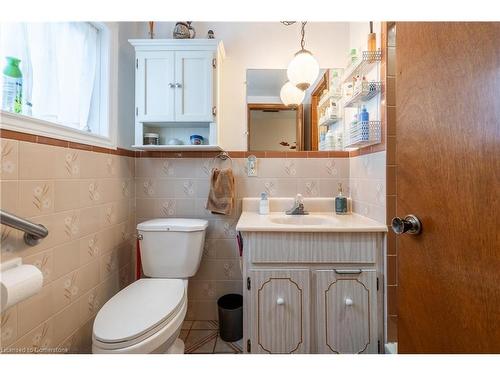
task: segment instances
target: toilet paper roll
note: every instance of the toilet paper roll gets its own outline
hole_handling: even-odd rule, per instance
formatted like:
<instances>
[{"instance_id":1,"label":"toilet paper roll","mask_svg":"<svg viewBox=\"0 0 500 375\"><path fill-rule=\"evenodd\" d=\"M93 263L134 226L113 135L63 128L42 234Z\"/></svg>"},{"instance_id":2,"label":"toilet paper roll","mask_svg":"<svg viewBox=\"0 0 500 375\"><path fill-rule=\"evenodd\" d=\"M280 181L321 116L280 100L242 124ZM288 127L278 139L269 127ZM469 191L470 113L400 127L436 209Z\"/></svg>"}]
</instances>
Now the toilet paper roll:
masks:
<instances>
[{"instance_id":1,"label":"toilet paper roll","mask_svg":"<svg viewBox=\"0 0 500 375\"><path fill-rule=\"evenodd\" d=\"M32 265L20 265L7 270L0 273L0 280L1 310L2 312L8 308L38 293L42 287L43 281L43 274L38 268Z\"/></svg>"}]
</instances>

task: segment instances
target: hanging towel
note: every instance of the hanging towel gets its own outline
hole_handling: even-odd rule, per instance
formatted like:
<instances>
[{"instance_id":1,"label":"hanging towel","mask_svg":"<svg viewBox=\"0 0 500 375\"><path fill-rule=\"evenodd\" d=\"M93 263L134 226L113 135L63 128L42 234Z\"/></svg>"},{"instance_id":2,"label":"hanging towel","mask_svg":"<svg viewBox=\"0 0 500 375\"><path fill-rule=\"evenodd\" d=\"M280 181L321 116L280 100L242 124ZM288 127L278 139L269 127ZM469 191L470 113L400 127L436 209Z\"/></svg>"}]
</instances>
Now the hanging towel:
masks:
<instances>
[{"instance_id":1,"label":"hanging towel","mask_svg":"<svg viewBox=\"0 0 500 375\"><path fill-rule=\"evenodd\" d=\"M231 168L223 169L213 168L212 170L210 184L210 189L205 208L215 214L219 214L230 215L234 205L235 189L235 182L232 170Z\"/></svg>"}]
</instances>

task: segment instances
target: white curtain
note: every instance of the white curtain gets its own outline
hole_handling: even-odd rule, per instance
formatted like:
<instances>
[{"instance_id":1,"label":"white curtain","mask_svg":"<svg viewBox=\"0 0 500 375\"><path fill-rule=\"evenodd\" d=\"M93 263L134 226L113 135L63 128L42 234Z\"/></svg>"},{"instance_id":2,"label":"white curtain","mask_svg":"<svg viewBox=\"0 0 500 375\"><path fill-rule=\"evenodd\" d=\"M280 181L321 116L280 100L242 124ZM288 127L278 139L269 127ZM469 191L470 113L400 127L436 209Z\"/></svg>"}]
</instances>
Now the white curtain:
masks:
<instances>
[{"instance_id":1,"label":"white curtain","mask_svg":"<svg viewBox=\"0 0 500 375\"><path fill-rule=\"evenodd\" d=\"M68 23L53 23L1 24L3 67L4 61L4 56L15 56L21 59L21 66L26 101L30 101L32 105L32 116L41 119L61 124L82 130L96 129L95 124L89 124L92 96L97 85L96 79L98 71L99 41L99 30L89 23L77 22Z\"/></svg>"}]
</instances>

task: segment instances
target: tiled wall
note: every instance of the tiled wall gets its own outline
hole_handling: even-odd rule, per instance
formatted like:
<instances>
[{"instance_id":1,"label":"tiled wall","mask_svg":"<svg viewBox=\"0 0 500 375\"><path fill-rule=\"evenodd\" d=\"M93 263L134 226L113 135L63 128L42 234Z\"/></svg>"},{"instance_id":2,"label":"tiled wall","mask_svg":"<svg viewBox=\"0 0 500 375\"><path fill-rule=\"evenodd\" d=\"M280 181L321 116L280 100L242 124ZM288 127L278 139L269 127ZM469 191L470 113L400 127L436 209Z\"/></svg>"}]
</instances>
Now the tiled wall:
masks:
<instances>
[{"instance_id":1,"label":"tiled wall","mask_svg":"<svg viewBox=\"0 0 500 375\"><path fill-rule=\"evenodd\" d=\"M25 263L35 264L43 271L45 280L42 292L2 314L1 347L60 348L74 352L89 352L93 318L104 302L133 279L134 265L134 238L136 223L153 217L195 217L208 219L209 225L200 271L190 280L188 320L217 320L216 300L222 294L242 291L242 280L235 238L235 226L241 211L241 197L258 196L264 190L272 196L293 196L298 193L308 196L336 196L338 183L342 181L346 192L352 196L354 211L383 222L385 218L385 151L353 157L299 158L258 158L258 177L246 177L246 158L233 157L232 165L236 179L237 205L231 216L213 215L204 208L209 186L209 174L214 162L211 157L196 158L128 157L2 138L1 187L1 208L46 225L51 234L35 247L27 247L21 239L21 232L2 226L2 261L20 255ZM216 161L227 167L229 162Z\"/></svg>"},{"instance_id":2,"label":"tiled wall","mask_svg":"<svg viewBox=\"0 0 500 375\"><path fill-rule=\"evenodd\" d=\"M387 223L389 224L392 217L396 216L396 205L397 195L396 172L397 167L396 156L396 48L396 23L388 23L387 42L387 98L386 102L387 120L387 152L386 165L387 187ZM388 341L397 342L397 323L398 319L397 302L397 290L398 284L397 271L397 240L395 234L389 229L387 237L387 258L386 262L387 274L387 335Z\"/></svg>"},{"instance_id":3,"label":"tiled wall","mask_svg":"<svg viewBox=\"0 0 500 375\"><path fill-rule=\"evenodd\" d=\"M386 218L386 151L367 154L350 158L350 191L353 202L353 211L378 221L384 223Z\"/></svg>"},{"instance_id":4,"label":"tiled wall","mask_svg":"<svg viewBox=\"0 0 500 375\"><path fill-rule=\"evenodd\" d=\"M35 264L44 274L44 284L40 293L12 307L1 315L1 333L0 348L15 352L15 348L26 348L30 350L67 351L81 353L90 351L93 318L99 309L108 299L132 280L134 268L133 264L135 223L134 159L130 157L65 147L61 147L62 141L52 141L58 146L1 138L1 208L47 226L50 234L35 247L27 246L22 239L21 232L5 226L1 226L1 262L16 257L22 257L24 263Z\"/></svg>"},{"instance_id":5,"label":"tiled wall","mask_svg":"<svg viewBox=\"0 0 500 375\"><path fill-rule=\"evenodd\" d=\"M293 196L298 193L308 196L334 196L337 191L337 183L342 182L348 191L349 184L349 158L259 158L258 163L258 177L246 177L246 158L233 158L233 170L235 174L237 193L237 208L229 217L211 214L204 207L209 187L209 172L212 166L212 158L185 158L181 159L163 158L136 158L136 195L137 221L155 217L194 217L207 219L209 224L202 262L199 270L195 277L190 280L188 296L189 304L187 319L217 319L216 299L223 294L242 291L242 280L235 237L235 226L241 211L241 197L258 197L263 190L274 196ZM223 166L228 166L229 161L225 161Z\"/></svg>"}]
</instances>

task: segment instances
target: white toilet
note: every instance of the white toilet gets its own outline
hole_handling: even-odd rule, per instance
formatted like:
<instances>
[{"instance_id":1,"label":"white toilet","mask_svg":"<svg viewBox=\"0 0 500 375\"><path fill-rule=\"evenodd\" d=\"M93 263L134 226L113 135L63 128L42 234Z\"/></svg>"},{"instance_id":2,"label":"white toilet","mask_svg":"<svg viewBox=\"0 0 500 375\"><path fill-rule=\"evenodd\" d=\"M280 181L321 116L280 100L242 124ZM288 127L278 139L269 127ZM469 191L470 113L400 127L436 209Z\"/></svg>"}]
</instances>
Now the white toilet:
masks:
<instances>
[{"instance_id":1,"label":"white toilet","mask_svg":"<svg viewBox=\"0 0 500 375\"><path fill-rule=\"evenodd\" d=\"M187 308L187 294L188 278L196 273L200 264L207 225L207 220L191 219L154 219L138 224L137 228L140 240L140 249L143 272L148 278L140 279L122 290L105 303L95 318L93 329L92 353L112 354L151 353L173 353L180 354L184 352L184 342L178 338Z\"/></svg>"}]
</instances>

